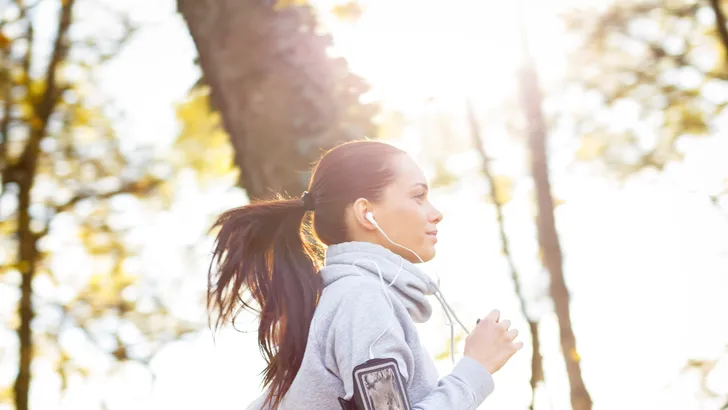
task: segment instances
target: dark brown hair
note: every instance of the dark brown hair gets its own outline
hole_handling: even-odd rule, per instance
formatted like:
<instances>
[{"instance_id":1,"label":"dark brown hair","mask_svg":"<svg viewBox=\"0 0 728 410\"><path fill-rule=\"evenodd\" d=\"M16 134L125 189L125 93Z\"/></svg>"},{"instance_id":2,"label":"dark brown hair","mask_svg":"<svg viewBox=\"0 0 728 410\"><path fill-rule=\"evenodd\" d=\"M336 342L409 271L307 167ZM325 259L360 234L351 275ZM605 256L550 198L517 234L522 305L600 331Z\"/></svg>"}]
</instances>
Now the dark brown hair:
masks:
<instances>
[{"instance_id":1,"label":"dark brown hair","mask_svg":"<svg viewBox=\"0 0 728 410\"><path fill-rule=\"evenodd\" d=\"M222 213L212 228L219 227L208 277L207 303L210 314L216 314L215 329L228 320L233 321L241 309L253 311L259 316L258 343L267 365L263 373L263 382L269 389L266 401L275 409L291 385L301 365L307 342L310 325L322 288L318 270L323 261L323 246L349 241L344 219L346 207L361 197L373 201L380 200L385 187L392 183L396 176L396 165L393 159L405 152L385 143L370 141L356 141L339 145L324 154L314 169L309 184L308 192L315 209L311 218L306 218L308 212L301 198L281 198L259 201Z\"/></svg>"}]
</instances>

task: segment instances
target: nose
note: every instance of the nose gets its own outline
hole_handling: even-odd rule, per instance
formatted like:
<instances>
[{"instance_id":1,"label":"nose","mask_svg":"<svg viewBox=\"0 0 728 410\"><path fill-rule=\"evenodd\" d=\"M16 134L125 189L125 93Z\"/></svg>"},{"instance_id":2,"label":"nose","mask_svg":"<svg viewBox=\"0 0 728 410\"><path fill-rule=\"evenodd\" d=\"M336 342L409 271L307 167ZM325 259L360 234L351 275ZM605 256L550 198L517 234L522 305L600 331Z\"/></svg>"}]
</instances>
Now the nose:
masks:
<instances>
[{"instance_id":1,"label":"nose","mask_svg":"<svg viewBox=\"0 0 728 410\"><path fill-rule=\"evenodd\" d=\"M432 209L430 215L430 222L434 224L437 224L441 222L444 216L443 215L435 206L432 206Z\"/></svg>"}]
</instances>

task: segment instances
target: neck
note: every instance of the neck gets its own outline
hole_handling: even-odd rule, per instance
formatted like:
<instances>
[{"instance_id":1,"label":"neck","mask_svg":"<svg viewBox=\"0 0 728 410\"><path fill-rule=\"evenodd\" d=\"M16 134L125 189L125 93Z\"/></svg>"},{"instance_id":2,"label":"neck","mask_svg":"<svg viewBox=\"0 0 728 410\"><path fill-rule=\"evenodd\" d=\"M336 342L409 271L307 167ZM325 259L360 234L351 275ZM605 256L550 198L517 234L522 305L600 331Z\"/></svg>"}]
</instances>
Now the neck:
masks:
<instances>
[{"instance_id":1,"label":"neck","mask_svg":"<svg viewBox=\"0 0 728 410\"><path fill-rule=\"evenodd\" d=\"M370 243L382 247L399 256L409 262L414 264L418 264L422 261L405 248L389 241L380 231L372 231L360 232L356 235L352 235L352 242Z\"/></svg>"}]
</instances>

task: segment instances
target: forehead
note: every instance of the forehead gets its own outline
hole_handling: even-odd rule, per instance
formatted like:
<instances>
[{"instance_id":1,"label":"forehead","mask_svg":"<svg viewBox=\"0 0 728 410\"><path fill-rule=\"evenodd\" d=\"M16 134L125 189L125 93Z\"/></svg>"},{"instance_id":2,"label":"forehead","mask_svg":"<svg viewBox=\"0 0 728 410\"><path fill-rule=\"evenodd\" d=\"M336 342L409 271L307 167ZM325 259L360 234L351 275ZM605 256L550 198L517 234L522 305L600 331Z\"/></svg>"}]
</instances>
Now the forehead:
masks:
<instances>
[{"instance_id":1,"label":"forehead","mask_svg":"<svg viewBox=\"0 0 728 410\"><path fill-rule=\"evenodd\" d=\"M406 187L419 183L427 184L427 181L423 171L415 161L408 155L400 155L397 161L396 168L397 172L395 184Z\"/></svg>"}]
</instances>

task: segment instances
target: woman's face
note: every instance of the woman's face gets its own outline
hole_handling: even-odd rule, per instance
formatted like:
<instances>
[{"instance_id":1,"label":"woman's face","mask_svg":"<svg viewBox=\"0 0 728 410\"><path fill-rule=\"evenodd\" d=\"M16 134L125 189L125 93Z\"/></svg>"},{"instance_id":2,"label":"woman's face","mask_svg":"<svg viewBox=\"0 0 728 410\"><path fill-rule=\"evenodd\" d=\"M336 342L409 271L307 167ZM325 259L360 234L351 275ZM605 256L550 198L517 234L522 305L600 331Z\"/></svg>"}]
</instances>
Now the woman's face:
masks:
<instances>
[{"instance_id":1,"label":"woman's face","mask_svg":"<svg viewBox=\"0 0 728 410\"><path fill-rule=\"evenodd\" d=\"M407 155L400 155L396 160L397 175L395 181L385 189L382 199L373 204L375 219L378 224L391 240L410 249L418 254L425 262L431 260L435 255L435 245L437 241L437 224L442 220L443 216L428 200L429 188L424 174L418 165ZM380 244L411 262L419 262L418 258L408 251L390 243L385 238L381 238Z\"/></svg>"}]
</instances>

